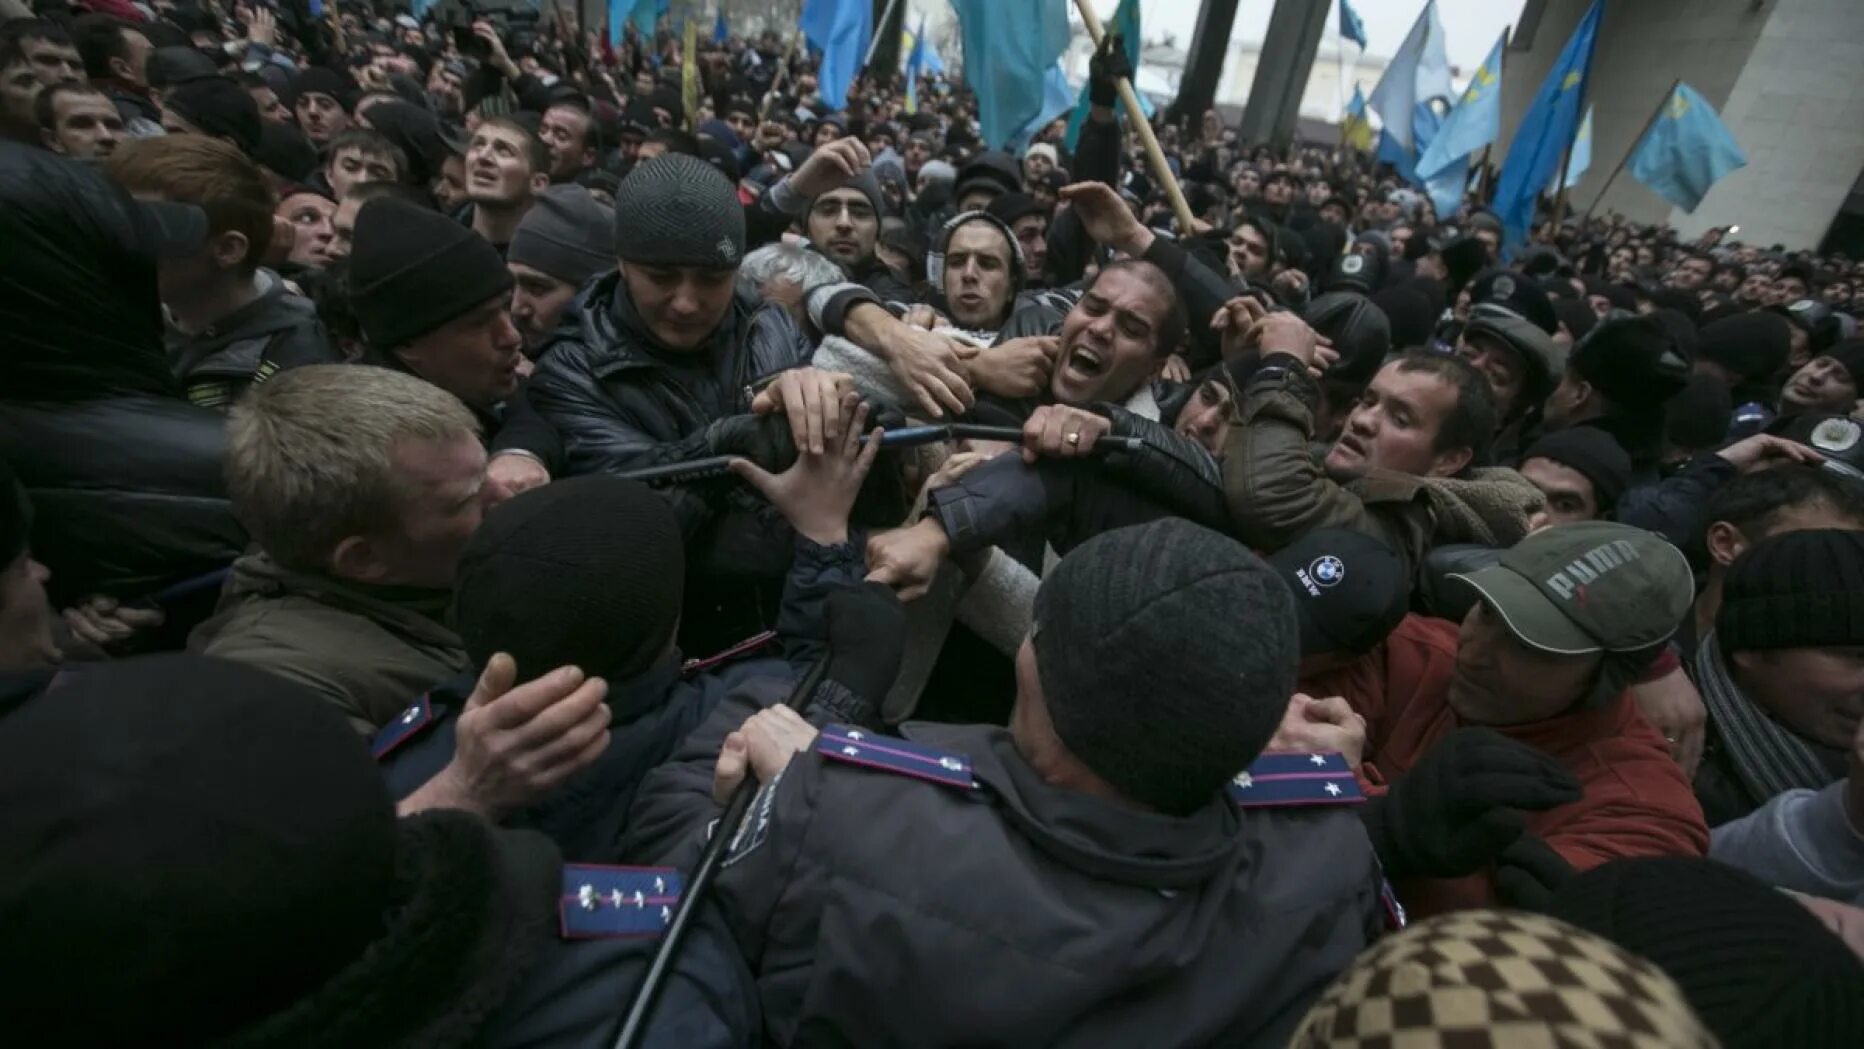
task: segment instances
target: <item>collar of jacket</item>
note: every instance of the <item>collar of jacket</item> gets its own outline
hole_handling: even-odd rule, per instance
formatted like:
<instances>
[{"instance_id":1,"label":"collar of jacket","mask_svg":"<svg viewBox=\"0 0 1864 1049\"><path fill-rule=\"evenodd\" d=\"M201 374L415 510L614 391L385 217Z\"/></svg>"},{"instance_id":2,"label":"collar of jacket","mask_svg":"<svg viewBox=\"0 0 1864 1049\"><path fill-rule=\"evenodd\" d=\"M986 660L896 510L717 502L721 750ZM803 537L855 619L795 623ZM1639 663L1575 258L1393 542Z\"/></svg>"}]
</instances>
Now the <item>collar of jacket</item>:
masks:
<instances>
[{"instance_id":1,"label":"collar of jacket","mask_svg":"<svg viewBox=\"0 0 1864 1049\"><path fill-rule=\"evenodd\" d=\"M1843 776L1844 756L1840 751L1815 744L1790 731L1744 693L1723 660L1718 639L1712 631L1700 641L1695 658L1696 681L1717 737L1724 744L1738 776L1752 797L1762 802L1790 789L1819 790Z\"/></svg>"},{"instance_id":2,"label":"collar of jacket","mask_svg":"<svg viewBox=\"0 0 1864 1049\"><path fill-rule=\"evenodd\" d=\"M408 633L457 648L461 644L456 634L444 624L453 597L450 590L419 587L371 585L336 579L319 573L298 572L279 565L265 553L243 555L234 565L233 591L274 597L300 596L390 625Z\"/></svg>"},{"instance_id":3,"label":"collar of jacket","mask_svg":"<svg viewBox=\"0 0 1864 1049\"><path fill-rule=\"evenodd\" d=\"M1469 542L1496 547L1510 547L1526 535L1528 516L1544 504L1544 495L1515 470L1497 467L1473 470L1466 478L1430 478L1375 469L1346 486L1365 503L1408 502L1422 498L1431 511L1435 526L1428 545Z\"/></svg>"},{"instance_id":4,"label":"collar of jacket","mask_svg":"<svg viewBox=\"0 0 1864 1049\"><path fill-rule=\"evenodd\" d=\"M592 327L591 345L602 350L606 359L597 369L598 376L624 368L662 366L656 356L717 360L735 345L739 331L755 303L744 295L735 293L722 321L707 338L702 351L676 350L668 347L655 336L641 317L619 272L612 272L591 286L586 293L584 321Z\"/></svg>"},{"instance_id":5,"label":"collar of jacket","mask_svg":"<svg viewBox=\"0 0 1864 1049\"><path fill-rule=\"evenodd\" d=\"M431 1048L473 1045L490 1017L546 950L555 922L562 875L562 857L548 839L529 831L493 829L465 813L440 809L400 820L397 869L397 899L385 915L383 933L354 961L297 1001L214 1044L221 1049L306 1045L370 1045Z\"/></svg>"},{"instance_id":6,"label":"collar of jacket","mask_svg":"<svg viewBox=\"0 0 1864 1049\"><path fill-rule=\"evenodd\" d=\"M623 680L609 680L605 703L611 708L614 725L628 724L665 706L668 692L680 678L681 656L676 648L671 650L644 672Z\"/></svg>"},{"instance_id":7,"label":"collar of jacket","mask_svg":"<svg viewBox=\"0 0 1864 1049\"><path fill-rule=\"evenodd\" d=\"M1210 803L1187 817L1180 818L1134 809L1086 794L1046 784L1017 749L1007 730L992 726L954 726L915 722L902 730L907 738L962 752L971 759L975 777L995 798L1004 817L1045 853L1069 867L1096 878L1152 889L1180 889L1201 885L1235 862L1242 824L1236 810L1223 794L1213 793Z\"/></svg>"}]
</instances>

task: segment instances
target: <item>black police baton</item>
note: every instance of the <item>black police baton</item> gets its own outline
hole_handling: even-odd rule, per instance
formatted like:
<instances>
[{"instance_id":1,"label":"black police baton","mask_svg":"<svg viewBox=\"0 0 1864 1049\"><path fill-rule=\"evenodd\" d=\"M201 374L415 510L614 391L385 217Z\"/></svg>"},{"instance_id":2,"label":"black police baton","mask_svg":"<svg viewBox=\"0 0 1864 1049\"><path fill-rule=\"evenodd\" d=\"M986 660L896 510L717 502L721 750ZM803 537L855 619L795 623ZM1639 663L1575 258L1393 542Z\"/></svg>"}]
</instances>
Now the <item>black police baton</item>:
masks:
<instances>
[{"instance_id":1,"label":"black police baton","mask_svg":"<svg viewBox=\"0 0 1864 1049\"><path fill-rule=\"evenodd\" d=\"M694 917L722 864L724 856L747 813L760 784L747 761L746 776L729 798L674 910L658 950L624 1020L614 1049L633 1049L645 1033L651 1013ZM825 676L831 653L825 652L800 679L785 705L800 712Z\"/></svg>"},{"instance_id":2,"label":"black police baton","mask_svg":"<svg viewBox=\"0 0 1864 1049\"><path fill-rule=\"evenodd\" d=\"M1020 444L1023 439L1023 431L1016 427L954 423L948 424L902 427L884 431L880 437L882 449L913 447L962 439L984 440ZM687 483L720 478L730 474L729 461L744 456L720 455L623 472L618 476L652 486ZM1096 453L1112 450L1135 452L1141 450L1143 443L1139 438L1108 435L1099 438L1094 445ZM871 435L863 435L860 440L865 443Z\"/></svg>"}]
</instances>

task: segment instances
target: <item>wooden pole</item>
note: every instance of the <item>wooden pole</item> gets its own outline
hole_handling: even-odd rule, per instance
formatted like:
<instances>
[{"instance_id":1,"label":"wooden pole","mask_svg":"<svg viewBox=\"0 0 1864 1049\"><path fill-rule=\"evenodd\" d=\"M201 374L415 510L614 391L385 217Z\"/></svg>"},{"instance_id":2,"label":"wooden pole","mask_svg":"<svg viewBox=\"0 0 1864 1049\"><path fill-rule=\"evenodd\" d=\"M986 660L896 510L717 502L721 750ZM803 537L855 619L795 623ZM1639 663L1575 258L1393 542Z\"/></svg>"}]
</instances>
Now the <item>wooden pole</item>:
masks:
<instances>
[{"instance_id":1,"label":"wooden pole","mask_svg":"<svg viewBox=\"0 0 1864 1049\"><path fill-rule=\"evenodd\" d=\"M1478 199L1485 205L1491 201L1494 187L1489 166L1493 142L1485 146L1478 163L1478 170L1479 186Z\"/></svg>"},{"instance_id":2,"label":"wooden pole","mask_svg":"<svg viewBox=\"0 0 1864 1049\"><path fill-rule=\"evenodd\" d=\"M1155 180L1163 186L1178 222L1182 236L1189 237L1194 231L1194 217L1178 183L1171 171L1153 130L1144 115L1131 82L1122 76L1116 84L1122 104L1144 147ZM1088 0L1074 0L1090 37L1097 50L1101 45L1105 32Z\"/></svg>"},{"instance_id":3,"label":"wooden pole","mask_svg":"<svg viewBox=\"0 0 1864 1049\"><path fill-rule=\"evenodd\" d=\"M1681 82L1680 78L1676 78L1671 84L1637 136L1636 136L1603 185L1594 200L1585 213L1585 219L1589 220L1612 184L1628 162L1631 155L1643 141L1669 104Z\"/></svg>"}]
</instances>

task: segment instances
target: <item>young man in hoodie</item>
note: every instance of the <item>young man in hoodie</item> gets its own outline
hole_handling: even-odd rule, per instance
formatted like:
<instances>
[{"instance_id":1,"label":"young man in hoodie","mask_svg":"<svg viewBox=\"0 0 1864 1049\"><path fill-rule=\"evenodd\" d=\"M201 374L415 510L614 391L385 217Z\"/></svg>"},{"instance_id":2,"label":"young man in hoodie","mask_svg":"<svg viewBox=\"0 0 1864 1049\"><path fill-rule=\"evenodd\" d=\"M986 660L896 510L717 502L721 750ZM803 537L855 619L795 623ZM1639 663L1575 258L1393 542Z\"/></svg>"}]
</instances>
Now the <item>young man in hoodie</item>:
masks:
<instances>
[{"instance_id":1,"label":"young man in hoodie","mask_svg":"<svg viewBox=\"0 0 1864 1049\"><path fill-rule=\"evenodd\" d=\"M168 319L167 348L173 368L194 404L226 409L242 390L283 370L307 364L339 362L310 301L288 290L278 275L259 265L272 243L274 198L260 169L230 143L202 136L182 135L126 142L109 157L105 171L133 195L203 206L213 223L204 249L190 257L162 261L158 280Z\"/></svg>"}]
</instances>

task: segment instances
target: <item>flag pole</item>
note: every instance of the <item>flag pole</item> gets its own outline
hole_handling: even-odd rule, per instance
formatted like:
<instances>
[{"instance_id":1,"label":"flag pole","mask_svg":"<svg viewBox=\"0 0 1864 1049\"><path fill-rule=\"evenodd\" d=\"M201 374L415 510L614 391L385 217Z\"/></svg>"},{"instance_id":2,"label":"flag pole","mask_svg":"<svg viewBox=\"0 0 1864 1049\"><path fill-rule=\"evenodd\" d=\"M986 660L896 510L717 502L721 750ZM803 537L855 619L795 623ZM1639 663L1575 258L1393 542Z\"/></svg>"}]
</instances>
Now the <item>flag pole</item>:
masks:
<instances>
[{"instance_id":1,"label":"flag pole","mask_svg":"<svg viewBox=\"0 0 1864 1049\"><path fill-rule=\"evenodd\" d=\"M1681 78L1676 78L1665 92L1643 127L1614 168L1585 214L1585 218L1589 219L1600 203L1614 181L1627 164L1630 157L1642 143L1673 98L1677 89L1682 83Z\"/></svg>"},{"instance_id":2,"label":"flag pole","mask_svg":"<svg viewBox=\"0 0 1864 1049\"><path fill-rule=\"evenodd\" d=\"M1484 147L1478 163L1479 190L1477 199L1485 206L1492 201L1494 182L1489 166L1493 143L1491 142Z\"/></svg>"},{"instance_id":3,"label":"flag pole","mask_svg":"<svg viewBox=\"0 0 1864 1049\"><path fill-rule=\"evenodd\" d=\"M1154 177L1164 188L1183 235L1189 237L1194 231L1193 224L1194 216L1178 183L1171 171L1151 125L1144 115L1130 79L1121 76L1116 85L1124 109L1143 145ZM1096 48L1101 46L1104 34L1100 21L1087 0L1074 0L1088 33Z\"/></svg>"},{"instance_id":4,"label":"flag pole","mask_svg":"<svg viewBox=\"0 0 1864 1049\"><path fill-rule=\"evenodd\" d=\"M882 42L882 32L886 26L890 24L895 11L901 0L891 0L885 9L871 39L869 47L861 67L863 71L871 64Z\"/></svg>"}]
</instances>

